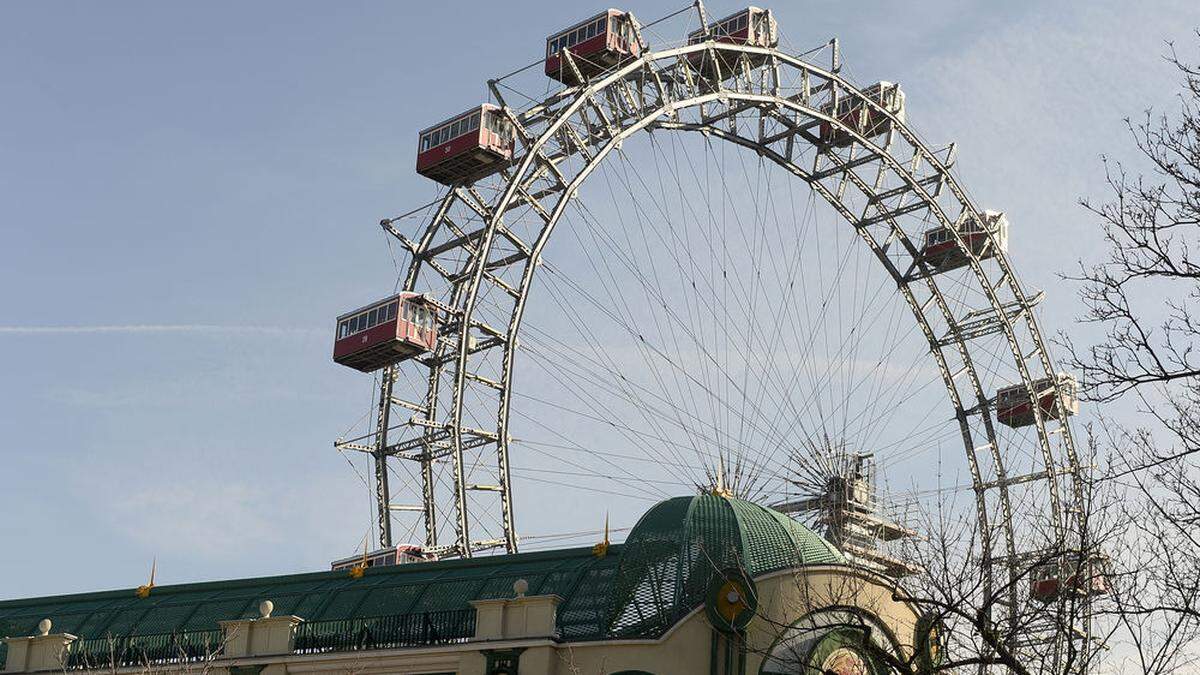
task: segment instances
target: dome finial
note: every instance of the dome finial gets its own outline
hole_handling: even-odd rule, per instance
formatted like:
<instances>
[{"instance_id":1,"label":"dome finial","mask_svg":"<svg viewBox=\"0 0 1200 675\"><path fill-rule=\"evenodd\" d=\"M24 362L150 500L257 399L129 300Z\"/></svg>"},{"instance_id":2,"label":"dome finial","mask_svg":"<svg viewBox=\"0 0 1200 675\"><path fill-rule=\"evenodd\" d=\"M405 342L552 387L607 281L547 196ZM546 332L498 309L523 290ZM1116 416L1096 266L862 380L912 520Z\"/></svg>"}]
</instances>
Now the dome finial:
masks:
<instances>
[{"instance_id":1,"label":"dome finial","mask_svg":"<svg viewBox=\"0 0 1200 675\"><path fill-rule=\"evenodd\" d=\"M725 477L725 461L724 456L720 454L714 484L710 490L712 495L726 498L733 497L733 492L727 487Z\"/></svg>"}]
</instances>

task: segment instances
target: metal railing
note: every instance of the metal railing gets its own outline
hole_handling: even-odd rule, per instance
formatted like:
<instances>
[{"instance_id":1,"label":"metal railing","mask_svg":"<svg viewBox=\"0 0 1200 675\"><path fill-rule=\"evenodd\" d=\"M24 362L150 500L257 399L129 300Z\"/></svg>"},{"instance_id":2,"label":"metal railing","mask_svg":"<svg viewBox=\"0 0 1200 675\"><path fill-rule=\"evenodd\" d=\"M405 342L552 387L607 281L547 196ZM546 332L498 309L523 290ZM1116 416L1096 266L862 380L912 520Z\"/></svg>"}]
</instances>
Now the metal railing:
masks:
<instances>
[{"instance_id":1,"label":"metal railing","mask_svg":"<svg viewBox=\"0 0 1200 675\"><path fill-rule=\"evenodd\" d=\"M66 670L107 669L177 663L193 663L218 658L223 647L221 633L219 629L141 635L80 639L70 645L65 665Z\"/></svg>"},{"instance_id":2,"label":"metal railing","mask_svg":"<svg viewBox=\"0 0 1200 675\"><path fill-rule=\"evenodd\" d=\"M347 619L306 622L297 626L293 652L300 654L412 647L466 642L474 636L476 620L475 609L465 609Z\"/></svg>"}]
</instances>

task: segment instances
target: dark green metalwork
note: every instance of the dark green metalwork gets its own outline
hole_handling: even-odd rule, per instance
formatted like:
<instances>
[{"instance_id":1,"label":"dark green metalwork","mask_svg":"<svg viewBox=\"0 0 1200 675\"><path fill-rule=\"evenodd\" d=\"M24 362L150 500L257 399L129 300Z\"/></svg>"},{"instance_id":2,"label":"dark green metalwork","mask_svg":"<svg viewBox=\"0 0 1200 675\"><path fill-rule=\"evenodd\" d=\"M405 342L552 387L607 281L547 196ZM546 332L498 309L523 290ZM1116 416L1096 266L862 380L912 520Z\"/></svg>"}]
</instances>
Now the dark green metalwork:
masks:
<instances>
[{"instance_id":1,"label":"dark green metalwork","mask_svg":"<svg viewBox=\"0 0 1200 675\"><path fill-rule=\"evenodd\" d=\"M944 663L946 650L944 621L941 615L935 611L930 611L921 615L915 624L913 644L916 652L919 672L934 672Z\"/></svg>"},{"instance_id":2,"label":"dark green metalwork","mask_svg":"<svg viewBox=\"0 0 1200 675\"><path fill-rule=\"evenodd\" d=\"M302 623L297 627L294 645L294 653L311 654L316 653L398 648L463 642L474 636L476 619L475 609L467 609L348 619L337 619Z\"/></svg>"},{"instance_id":3,"label":"dark green metalwork","mask_svg":"<svg viewBox=\"0 0 1200 675\"><path fill-rule=\"evenodd\" d=\"M869 671L863 675L883 675L891 671L876 655L876 650L862 627L841 627L830 631L816 642L807 656L808 672L821 673L824 662L836 651L844 650L852 654L866 666Z\"/></svg>"},{"instance_id":4,"label":"dark green metalwork","mask_svg":"<svg viewBox=\"0 0 1200 675\"><path fill-rule=\"evenodd\" d=\"M808 564L836 564L844 561L839 552L817 534L784 515L750 502L712 494L669 499L651 508L634 527L624 545L614 587L608 630L615 636L656 637L702 603L718 574L728 568L744 568L751 578L773 571Z\"/></svg>"},{"instance_id":5,"label":"dark green metalwork","mask_svg":"<svg viewBox=\"0 0 1200 675\"><path fill-rule=\"evenodd\" d=\"M722 637L721 633L715 629L712 629L710 643L710 660L709 675L718 675L718 657L720 641Z\"/></svg>"},{"instance_id":6,"label":"dark green metalwork","mask_svg":"<svg viewBox=\"0 0 1200 675\"><path fill-rule=\"evenodd\" d=\"M453 612L469 612L471 600L511 597L515 580L526 579L530 595L554 594L564 598L557 611L557 639L568 641L623 637L656 638L702 602L716 571L739 566L751 577L797 565L842 562L841 556L817 535L783 515L736 499L707 494L673 499L658 504L643 516L625 544L613 544L602 558L592 554L591 547L369 568L359 580L342 571L157 587L144 599L127 590L0 602L0 637L34 635L40 619L51 618L56 630L89 639L107 636L157 636L215 630L218 621L257 618L260 601L272 600L275 616L296 615L306 620L301 625L306 648L323 649L321 639L355 648L356 634L346 637L346 627L371 625L370 638L375 644L410 643L408 626L383 627L380 616L400 623L414 616L456 616ZM447 635L463 632L451 627Z\"/></svg>"},{"instance_id":7,"label":"dark green metalwork","mask_svg":"<svg viewBox=\"0 0 1200 675\"><path fill-rule=\"evenodd\" d=\"M741 632L756 614L758 606L757 590L755 584L740 567L722 571L716 575L705 598L705 609L710 624L719 631L727 634ZM728 601L730 592L737 594L737 600L733 602Z\"/></svg>"},{"instance_id":8,"label":"dark green metalwork","mask_svg":"<svg viewBox=\"0 0 1200 675\"><path fill-rule=\"evenodd\" d=\"M156 587L148 598L136 598L134 589L0 602L0 637L34 635L40 619L51 617L56 632L70 633L85 638L101 638L107 635L137 635L215 629L219 620L257 618L259 602L270 599L274 604L274 615L296 615L310 622L470 609L470 600L513 596L512 583L521 578L529 581L529 594L555 594L565 598L560 608L560 624L573 635L592 636L600 634L611 580L622 547L613 545L604 559L591 556L591 547L372 568L360 579L351 579L346 572L328 572Z\"/></svg>"},{"instance_id":9,"label":"dark green metalwork","mask_svg":"<svg viewBox=\"0 0 1200 675\"><path fill-rule=\"evenodd\" d=\"M67 670L109 669L127 667L141 667L174 663L194 663L218 658L223 647L220 629L191 631L131 636L91 638L77 640L70 645L65 666Z\"/></svg>"}]
</instances>

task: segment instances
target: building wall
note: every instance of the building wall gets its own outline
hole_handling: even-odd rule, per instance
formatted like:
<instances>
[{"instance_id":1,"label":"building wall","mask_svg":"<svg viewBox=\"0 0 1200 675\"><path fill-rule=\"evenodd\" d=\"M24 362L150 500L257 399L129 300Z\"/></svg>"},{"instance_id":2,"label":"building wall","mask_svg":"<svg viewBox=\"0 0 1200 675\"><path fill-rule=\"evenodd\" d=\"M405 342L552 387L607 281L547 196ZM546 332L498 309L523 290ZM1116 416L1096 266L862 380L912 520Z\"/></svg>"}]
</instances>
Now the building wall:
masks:
<instances>
[{"instance_id":1,"label":"building wall","mask_svg":"<svg viewBox=\"0 0 1200 675\"><path fill-rule=\"evenodd\" d=\"M780 636L781 627L790 625L812 611L832 607L854 607L879 618L893 633L902 650L901 658L910 658L917 614L910 606L892 599L891 586L885 579L858 569L832 566L771 574L756 580L759 604L757 615L746 628L746 673L757 674L766 653ZM702 608L693 612L658 642L614 642L569 644L558 647L554 669L526 671L524 657L521 662L521 675L608 675L626 670L640 670L656 675L693 675L710 673L713 630Z\"/></svg>"}]
</instances>

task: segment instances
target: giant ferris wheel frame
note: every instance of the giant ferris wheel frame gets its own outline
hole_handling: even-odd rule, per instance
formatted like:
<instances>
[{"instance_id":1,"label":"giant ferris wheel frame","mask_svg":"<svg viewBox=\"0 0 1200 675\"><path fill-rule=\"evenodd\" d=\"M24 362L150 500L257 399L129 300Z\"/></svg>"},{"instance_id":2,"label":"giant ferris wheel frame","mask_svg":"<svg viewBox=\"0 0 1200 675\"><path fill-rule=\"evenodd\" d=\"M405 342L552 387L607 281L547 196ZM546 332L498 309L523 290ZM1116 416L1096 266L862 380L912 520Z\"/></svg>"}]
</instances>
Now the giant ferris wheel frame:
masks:
<instances>
[{"instance_id":1,"label":"giant ferris wheel frame","mask_svg":"<svg viewBox=\"0 0 1200 675\"><path fill-rule=\"evenodd\" d=\"M1019 550L1010 487L1031 482L1045 486L1051 539L1064 551L1084 540L1083 524L1075 506L1084 503L1079 462L1064 406L1045 415L1033 383L1049 377L1061 401L1056 373L1032 308L1037 300L1025 292L1001 246L985 264L962 239L960 226L983 215L952 174L953 149L934 151L899 118L841 76L835 43L829 68L776 49L718 42L709 34L700 44L650 51L579 86L566 87L523 109L509 106L495 80L489 82L491 93L515 128L518 144L512 165L501 172L497 191L489 196L475 186L455 186L444 195L420 235L412 240L389 219L380 224L412 254L401 290L429 293L439 310L440 344L427 358L390 367L382 373L373 434L336 443L339 448L364 451L374 457L380 544L392 546L388 459L415 462L421 469L426 547L464 557L489 548L517 551L509 458L513 374L522 319L542 253L561 216L589 174L626 139L643 130L693 131L746 148L803 180L844 218L894 281L925 339L957 419L972 478L985 582L1003 587L1014 618L1021 565L1039 552ZM1041 465L1010 473L991 412L993 404L972 358L972 342L986 335L1003 335L1015 373L1030 395ZM957 316L939 285L939 274L924 263L910 223L918 215L949 230L968 259L970 275L987 304ZM890 124L883 137L866 137L833 112L845 98ZM435 497L434 462L453 463L453 513ZM496 537L472 540L471 514L483 509L498 510L501 528ZM407 370L424 379L425 399L409 401L394 395L394 384ZM496 484L468 484L466 466L493 456ZM438 541L439 518L453 517L455 541ZM826 122L851 143L824 143L818 130ZM805 143L817 150L805 166L797 162ZM407 422L394 424L393 411L411 415ZM688 62L699 53L708 71ZM700 25L709 25L699 2Z\"/></svg>"}]
</instances>

